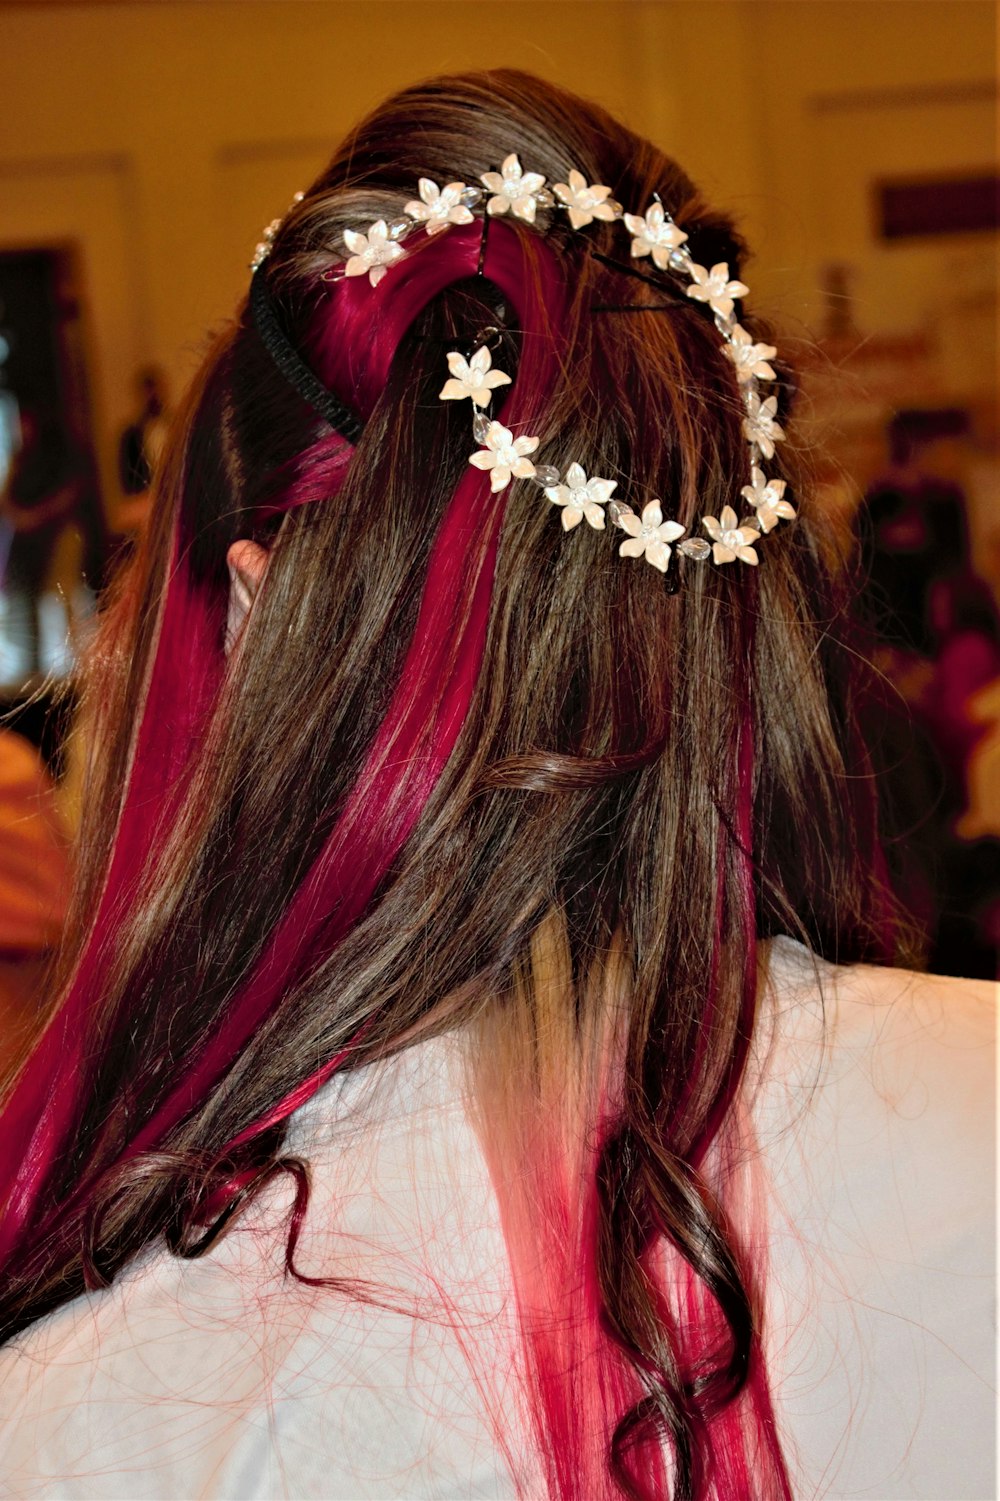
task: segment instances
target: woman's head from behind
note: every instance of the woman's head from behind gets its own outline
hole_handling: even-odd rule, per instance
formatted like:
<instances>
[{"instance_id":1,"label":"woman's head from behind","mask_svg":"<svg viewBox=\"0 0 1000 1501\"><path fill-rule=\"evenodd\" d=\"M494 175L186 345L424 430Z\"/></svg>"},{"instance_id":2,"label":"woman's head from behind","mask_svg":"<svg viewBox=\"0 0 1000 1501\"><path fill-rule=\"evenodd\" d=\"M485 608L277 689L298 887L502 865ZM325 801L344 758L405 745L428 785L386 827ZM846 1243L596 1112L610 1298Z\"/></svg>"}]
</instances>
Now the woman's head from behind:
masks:
<instances>
[{"instance_id":1,"label":"woman's head from behind","mask_svg":"<svg viewBox=\"0 0 1000 1501\"><path fill-rule=\"evenodd\" d=\"M514 1189L507 1219L552 1494L602 1494L611 1472L648 1494L660 1472L636 1440L665 1433L673 1445L677 1494L694 1494L731 1446L706 1436L754 1370L750 1277L699 1175L740 1078L755 1019L755 934L791 930L849 959L878 945L872 819L853 735L846 668L833 638L841 606L830 538L787 460L768 471L791 482L800 519L766 539L759 568L671 561L678 588L587 524L568 531L538 485L516 478L498 494L473 467L467 404L439 401L448 350L468 351L489 327L494 365L513 377L492 402L507 427L539 437L535 461L606 477L637 513L654 497L692 536L751 482L741 391L712 317L669 275L635 278L619 226L597 220L578 235L561 215L458 226L422 239L381 281L328 279L345 261L345 232L397 217L419 180L475 183L511 155L553 184L575 169L639 214L659 196L701 265L741 270L742 244L673 163L595 108L521 74L500 73L420 85L386 103L356 130L280 227L259 276L290 345L363 426L355 445L330 428L281 371L248 307L214 347L175 427L148 544L110 608L91 678L96 756L62 1015L85 1082L48 1135L77 1144L37 1172L18 1227L23 1266L3 1304L10 1329L119 1266L162 1231L180 1247L228 1182L255 1185L277 1158L287 1111L321 1078L439 1029L475 1023L490 1040L474 1070L483 1098L493 1098L491 1161L527 1151L523 1120L569 1110L580 1145L570 1172L535 1153L539 1197L574 1184L578 1248L554 1254L550 1284L526 1297L528 1253ZM712 1306L688 1338L682 1308L657 1294L648 1261L658 1241L671 1245ZM571 1285L580 1296L580 1348L554 1343L543 1322ZM603 1372L588 1407L567 1375L583 1348ZM745 1461L770 1429L759 1389L739 1447ZM791 376L779 369L779 415L787 415ZM30 1067L11 1100L31 1095Z\"/></svg>"},{"instance_id":2,"label":"woman's head from behind","mask_svg":"<svg viewBox=\"0 0 1000 1501\"><path fill-rule=\"evenodd\" d=\"M668 275L655 287L631 277L627 239L616 225L598 222L575 234L563 216L539 214L545 228L494 219L489 246L530 304L520 307L487 276L477 276L481 223L425 240L379 284L326 281L346 257L344 232L398 216L418 177L475 182L510 153L554 183L574 167L638 211L659 196L686 231L695 261L740 272L742 248L724 219L707 208L678 167L596 109L518 74L437 80L391 100L353 133L331 166L288 216L262 269L292 344L366 426L355 451L334 435L280 375L247 312L204 377L180 486L196 577L223 597L227 548L251 537L270 550L268 583L254 616L252 645L231 674L253 680L235 712L269 723L246 741L273 769L243 789L283 831L288 817L271 784L309 764L308 784L327 811L353 782L349 746L364 754L393 694L397 668L413 633L432 543L473 448L466 405L439 402L447 349L466 347L490 324L507 330L493 363L516 377L492 404L508 426L540 436L535 460L609 477L636 511L653 497L694 536L705 514L717 516L751 479L740 392L712 317ZM695 822L702 788L718 793L731 768L717 753L739 716L734 689L755 667L745 659L751 634L768 664L754 685L755 710L774 742L760 772L764 793L801 777L807 741L836 734L818 723L830 685L816 679L798 629L831 613L826 577L833 544L822 517L809 512L765 542L759 572L671 563L682 587L673 595L649 567L617 557L617 532L561 531L558 511L527 481L491 496L485 476L470 512L475 532L502 513L486 660L465 727L466 772L538 750L593 757L664 750L651 761L684 772L692 802L674 785L675 824ZM818 862L804 849L789 894L801 917L829 942L821 894L807 889ZM574 839L559 838L549 810L541 818L557 863L576 864ZM768 470L796 481L792 463L779 451ZM325 746L330 752L329 781L317 764Z\"/></svg>"}]
</instances>

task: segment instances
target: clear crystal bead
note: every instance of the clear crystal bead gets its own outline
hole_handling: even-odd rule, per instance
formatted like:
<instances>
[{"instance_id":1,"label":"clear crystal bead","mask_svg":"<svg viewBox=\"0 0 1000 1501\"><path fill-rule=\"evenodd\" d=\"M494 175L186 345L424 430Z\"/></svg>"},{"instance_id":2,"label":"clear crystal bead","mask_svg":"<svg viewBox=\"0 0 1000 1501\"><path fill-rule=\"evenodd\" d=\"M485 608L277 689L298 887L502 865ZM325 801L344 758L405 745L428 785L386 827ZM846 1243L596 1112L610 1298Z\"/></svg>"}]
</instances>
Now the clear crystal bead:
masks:
<instances>
[{"instance_id":1,"label":"clear crystal bead","mask_svg":"<svg viewBox=\"0 0 1000 1501\"><path fill-rule=\"evenodd\" d=\"M482 199L483 195L482 191L478 186L470 185L463 188L459 198L460 204L467 208L471 209L478 205Z\"/></svg>"},{"instance_id":2,"label":"clear crystal bead","mask_svg":"<svg viewBox=\"0 0 1000 1501\"><path fill-rule=\"evenodd\" d=\"M736 326L737 320L734 313L731 312L725 316L715 313L715 322L718 329L724 336L729 337Z\"/></svg>"},{"instance_id":3,"label":"clear crystal bead","mask_svg":"<svg viewBox=\"0 0 1000 1501\"><path fill-rule=\"evenodd\" d=\"M538 206L544 208L552 207L554 201L553 195L548 189L542 188L533 195Z\"/></svg>"},{"instance_id":4,"label":"clear crystal bead","mask_svg":"<svg viewBox=\"0 0 1000 1501\"><path fill-rule=\"evenodd\" d=\"M611 198L605 199L605 206L612 211L616 219L622 218L624 213L623 205L618 201Z\"/></svg>"},{"instance_id":5,"label":"clear crystal bead","mask_svg":"<svg viewBox=\"0 0 1000 1501\"><path fill-rule=\"evenodd\" d=\"M669 265L676 270L686 270L690 262L690 253L683 247L673 249L669 257Z\"/></svg>"},{"instance_id":6,"label":"clear crystal bead","mask_svg":"<svg viewBox=\"0 0 1000 1501\"><path fill-rule=\"evenodd\" d=\"M551 465L535 465L535 477L539 484L543 486L550 486L557 485L560 481L560 473L558 469Z\"/></svg>"},{"instance_id":7,"label":"clear crystal bead","mask_svg":"<svg viewBox=\"0 0 1000 1501\"><path fill-rule=\"evenodd\" d=\"M491 422L489 418L484 412L478 410L474 412L473 421L473 433L476 440L481 443L485 442L487 436L490 428Z\"/></svg>"},{"instance_id":8,"label":"clear crystal bead","mask_svg":"<svg viewBox=\"0 0 1000 1501\"><path fill-rule=\"evenodd\" d=\"M695 538L686 538L676 544L677 551L685 556L695 560L702 561L708 558L711 552L711 545L703 539Z\"/></svg>"},{"instance_id":9,"label":"clear crystal bead","mask_svg":"<svg viewBox=\"0 0 1000 1501\"><path fill-rule=\"evenodd\" d=\"M401 218L392 221L388 227L388 236L390 240L397 241L401 240L409 231L412 227L412 221L407 218Z\"/></svg>"},{"instance_id":10,"label":"clear crystal bead","mask_svg":"<svg viewBox=\"0 0 1000 1501\"><path fill-rule=\"evenodd\" d=\"M496 325L487 325L478 332L472 342L475 349L485 347L495 352L502 343L504 330Z\"/></svg>"},{"instance_id":11,"label":"clear crystal bead","mask_svg":"<svg viewBox=\"0 0 1000 1501\"><path fill-rule=\"evenodd\" d=\"M607 513L613 524L618 524L622 516L626 514L631 514L631 507L624 503L616 500L610 500L607 506Z\"/></svg>"}]
</instances>

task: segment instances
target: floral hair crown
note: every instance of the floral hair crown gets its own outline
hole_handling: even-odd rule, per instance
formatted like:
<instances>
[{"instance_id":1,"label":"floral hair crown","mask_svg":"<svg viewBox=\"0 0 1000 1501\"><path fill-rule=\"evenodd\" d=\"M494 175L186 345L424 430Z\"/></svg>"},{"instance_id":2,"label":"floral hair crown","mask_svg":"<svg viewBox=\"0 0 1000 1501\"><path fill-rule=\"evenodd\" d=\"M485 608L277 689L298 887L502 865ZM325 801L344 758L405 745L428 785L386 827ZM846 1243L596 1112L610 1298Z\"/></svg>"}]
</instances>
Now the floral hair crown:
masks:
<instances>
[{"instance_id":1,"label":"floral hair crown","mask_svg":"<svg viewBox=\"0 0 1000 1501\"><path fill-rule=\"evenodd\" d=\"M441 187L426 177L418 181L418 197L406 203L398 220L377 219L365 231L345 229L346 261L326 279L366 277L374 289L408 253L405 240L422 229L431 237L472 222L482 206L484 242L490 218L507 214L534 225L538 209L563 211L575 232L596 221L623 222L631 238L631 258L649 258L657 271L686 279L685 295L710 307L744 402L743 432L750 449L751 481L740 493L754 514L740 519L731 504L701 521L709 539L685 536L686 527L664 517L659 499L649 500L638 516L624 500L612 497L619 482L587 475L581 463L573 460L563 469L533 461L540 438L515 434L487 414L495 389L512 383L510 375L493 367L488 335L498 330L484 330L468 358L455 350L447 353L448 376L439 399L471 401L473 437L480 446L468 462L489 474L492 492L502 491L515 477L534 481L561 511L562 526L568 531L585 520L593 529L604 530L606 516L627 535L618 548L621 556L644 558L666 575L673 550L696 562L758 564L755 545L783 519L794 519L796 512L785 496L786 481L768 478L763 467L785 435L777 420L777 397L761 395L761 383L775 380L775 347L757 342L738 322L734 304L750 291L743 282L730 278L727 262L707 268L695 263L685 243L688 238L656 197L642 216L626 212L605 184L589 184L575 168L549 191L543 174L523 171L517 154L509 154L498 172L483 173L480 187L454 180ZM281 369L295 382L289 364L290 346L278 347L262 278L255 276L251 302L257 326ZM282 220L269 224L250 264L254 272L266 261ZM315 393L308 391L306 376L317 386L314 375L304 370L299 389L316 406ZM330 409L336 400L328 392L323 414L340 427Z\"/></svg>"}]
</instances>

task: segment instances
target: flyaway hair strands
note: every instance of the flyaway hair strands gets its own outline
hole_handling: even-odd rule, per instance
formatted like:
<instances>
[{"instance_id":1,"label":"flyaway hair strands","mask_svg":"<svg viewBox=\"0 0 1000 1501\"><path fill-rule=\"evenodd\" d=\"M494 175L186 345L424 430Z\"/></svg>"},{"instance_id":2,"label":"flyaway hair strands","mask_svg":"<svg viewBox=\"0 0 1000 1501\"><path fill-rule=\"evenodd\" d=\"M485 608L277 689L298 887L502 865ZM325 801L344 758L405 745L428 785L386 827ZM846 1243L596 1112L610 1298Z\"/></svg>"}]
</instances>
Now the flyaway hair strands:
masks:
<instances>
[{"instance_id":1,"label":"flyaway hair strands","mask_svg":"<svg viewBox=\"0 0 1000 1501\"><path fill-rule=\"evenodd\" d=\"M211 347L169 439L149 535L108 601L82 688L90 766L74 908L46 1027L0 1104L0 1328L7 1340L157 1247L205 1255L278 1175L294 1187L287 1267L309 1208L308 1167L284 1150L289 1117L331 1079L447 1030L467 1052L469 1100L492 1176L518 1308L520 1379L551 1501L630 1496L645 1501L784 1501L790 1492L762 1356L767 1240L740 1175L748 1133L740 1094L758 1030L757 939L789 932L839 962L888 957L896 941L895 906L882 878L870 765L856 726L857 679L837 543L790 440L794 384L756 313L739 313L745 247L674 162L596 108L522 73L499 72L418 85L374 110L259 245L248 299ZM227 656L228 549L249 539L266 553L266 574ZM789 521L760 550L725 513L741 494L755 515ZM599 546L605 517L623 533L617 551ZM648 301L651 317L597 311Z\"/></svg>"}]
</instances>

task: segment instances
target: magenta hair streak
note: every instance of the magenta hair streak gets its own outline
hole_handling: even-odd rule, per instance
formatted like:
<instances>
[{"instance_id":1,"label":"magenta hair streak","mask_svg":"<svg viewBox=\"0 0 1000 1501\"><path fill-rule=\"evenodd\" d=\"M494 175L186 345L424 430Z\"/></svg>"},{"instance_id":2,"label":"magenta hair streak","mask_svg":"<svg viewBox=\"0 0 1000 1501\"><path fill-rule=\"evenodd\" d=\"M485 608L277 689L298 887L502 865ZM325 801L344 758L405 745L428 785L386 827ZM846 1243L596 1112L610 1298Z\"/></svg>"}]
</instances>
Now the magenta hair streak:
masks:
<instances>
[{"instance_id":1,"label":"magenta hair streak","mask_svg":"<svg viewBox=\"0 0 1000 1501\"><path fill-rule=\"evenodd\" d=\"M129 1143L121 1160L156 1147L226 1071L293 980L331 951L360 917L413 829L460 735L478 677L487 631L497 548L509 491L491 495L488 476L470 468L456 488L433 546L417 624L394 697L347 805L213 1043L179 1077L172 1093ZM108 875L91 935L67 992L17 1086L2 1121L4 1150L0 1173L0 1265L33 1215L38 1186L63 1141L74 1111L73 1065L86 1051L89 1000L104 983L119 913L127 909L157 835L181 804L190 768L219 691L224 664L221 607L196 585L185 563L190 540L179 521L136 751ZM365 418L373 410L401 337L426 304L452 283L476 273L480 250L480 231L458 228L421 246L376 291L349 281L331 288L309 355L321 377ZM495 224L482 269L511 302L524 335L520 369L502 410L507 425L539 424L558 378L558 352L553 338L567 295L557 257L534 246L530 267L526 247L516 232ZM352 450L339 435L322 444L321 484L306 475L276 505L284 509L324 497L343 480ZM344 1060L346 1049L241 1135L241 1143L286 1116L320 1087Z\"/></svg>"}]
</instances>

